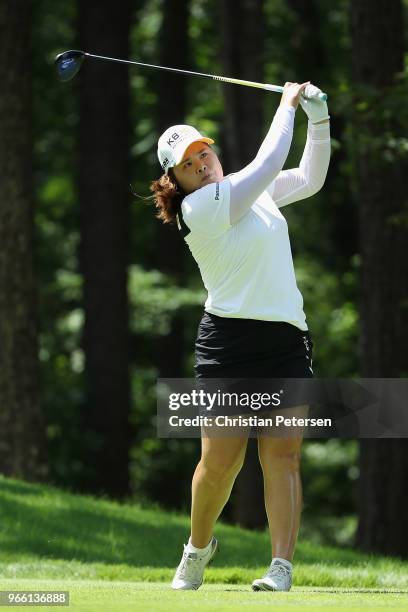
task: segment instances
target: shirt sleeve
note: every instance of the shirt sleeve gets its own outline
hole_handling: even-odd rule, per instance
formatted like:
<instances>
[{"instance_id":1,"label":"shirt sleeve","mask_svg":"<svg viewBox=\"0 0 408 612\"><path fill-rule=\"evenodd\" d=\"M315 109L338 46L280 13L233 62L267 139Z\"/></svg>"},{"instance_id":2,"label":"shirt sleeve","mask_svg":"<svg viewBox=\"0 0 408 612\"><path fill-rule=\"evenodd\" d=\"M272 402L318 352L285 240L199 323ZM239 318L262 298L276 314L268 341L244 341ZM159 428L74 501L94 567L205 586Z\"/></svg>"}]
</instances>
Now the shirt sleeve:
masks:
<instances>
[{"instance_id":1,"label":"shirt sleeve","mask_svg":"<svg viewBox=\"0 0 408 612\"><path fill-rule=\"evenodd\" d=\"M230 198L230 219L232 225L238 222L249 210L251 206L276 177L281 170L289 151L292 139L295 110L291 105L281 104L276 111L272 124L254 160L240 171L231 175L228 179L231 185Z\"/></svg>"},{"instance_id":2,"label":"shirt sleeve","mask_svg":"<svg viewBox=\"0 0 408 612\"><path fill-rule=\"evenodd\" d=\"M211 183L193 192L184 198L181 207L184 221L191 231L212 236L213 237L220 235L231 227L230 218L230 184L227 178L218 183Z\"/></svg>"},{"instance_id":3,"label":"shirt sleeve","mask_svg":"<svg viewBox=\"0 0 408 612\"><path fill-rule=\"evenodd\" d=\"M330 158L331 147L330 144L330 128L329 123L315 125L309 122L306 145L298 168L289 169L281 171L273 182L268 186L267 191L279 208L289 204L311 196L318 192L323 186L327 174Z\"/></svg>"}]
</instances>

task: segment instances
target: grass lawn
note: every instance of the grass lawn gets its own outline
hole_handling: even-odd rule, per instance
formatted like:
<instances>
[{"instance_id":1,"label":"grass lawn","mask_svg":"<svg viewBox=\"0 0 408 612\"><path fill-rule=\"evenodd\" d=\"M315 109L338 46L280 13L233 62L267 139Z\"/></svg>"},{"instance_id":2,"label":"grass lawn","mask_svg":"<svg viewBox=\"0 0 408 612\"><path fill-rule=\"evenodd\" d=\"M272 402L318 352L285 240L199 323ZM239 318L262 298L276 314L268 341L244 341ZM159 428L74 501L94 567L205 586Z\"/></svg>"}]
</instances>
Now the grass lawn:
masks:
<instances>
[{"instance_id":1,"label":"grass lawn","mask_svg":"<svg viewBox=\"0 0 408 612\"><path fill-rule=\"evenodd\" d=\"M377 612L389 610L408 610L408 594L404 592L386 592L379 590L343 589L333 588L295 587L288 593L280 593L252 592L249 585L205 584L197 591L177 592L162 583L148 582L128 582L77 580L33 580L2 580L1 590L64 590L70 593L70 610L84 612L98 612L102 609L112 612L129 612L137 610L160 612L187 612L191 610L205 610L230 611L242 608L248 611L265 611L268 606L273 606L274 612L283 611L287 612L295 606L303 606L312 611L328 611L333 612L354 609L374 610ZM50 610L43 606L36 606L36 610Z\"/></svg>"},{"instance_id":2,"label":"grass lawn","mask_svg":"<svg viewBox=\"0 0 408 612\"><path fill-rule=\"evenodd\" d=\"M219 523L215 533L220 542L220 552L206 572L204 585L196 592L176 592L168 588L189 533L189 520L187 516L128 503L122 504L86 496L76 495L47 486L30 484L0 476L0 590L64 590L70 592L70 610L92 611L167 610L172 607L175 612L189 610L263 610L270 605L279 610L302 605L314 610L372 609L378 611L388 609L408 610L408 563L394 559L362 554L351 549L316 546L300 537L294 561L294 585L289 593L253 593L250 588L252 579L262 576L270 562L269 538L267 533L254 532ZM36 605L37 611L50 608Z\"/></svg>"}]
</instances>

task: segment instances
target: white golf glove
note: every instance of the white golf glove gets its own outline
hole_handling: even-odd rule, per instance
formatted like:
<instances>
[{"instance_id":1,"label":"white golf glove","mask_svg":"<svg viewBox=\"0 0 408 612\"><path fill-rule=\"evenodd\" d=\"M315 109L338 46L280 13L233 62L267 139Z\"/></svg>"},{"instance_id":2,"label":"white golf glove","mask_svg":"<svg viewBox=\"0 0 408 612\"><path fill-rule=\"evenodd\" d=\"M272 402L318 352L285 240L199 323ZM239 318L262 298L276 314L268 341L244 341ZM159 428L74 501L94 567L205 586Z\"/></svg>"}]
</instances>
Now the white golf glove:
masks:
<instances>
[{"instance_id":1,"label":"white golf glove","mask_svg":"<svg viewBox=\"0 0 408 612\"><path fill-rule=\"evenodd\" d=\"M310 84L305 87L304 91L301 95L299 101L301 106L307 115L310 122L314 124L329 118L328 111L328 107L326 102L314 96L319 93L321 93L320 89L313 85Z\"/></svg>"}]
</instances>

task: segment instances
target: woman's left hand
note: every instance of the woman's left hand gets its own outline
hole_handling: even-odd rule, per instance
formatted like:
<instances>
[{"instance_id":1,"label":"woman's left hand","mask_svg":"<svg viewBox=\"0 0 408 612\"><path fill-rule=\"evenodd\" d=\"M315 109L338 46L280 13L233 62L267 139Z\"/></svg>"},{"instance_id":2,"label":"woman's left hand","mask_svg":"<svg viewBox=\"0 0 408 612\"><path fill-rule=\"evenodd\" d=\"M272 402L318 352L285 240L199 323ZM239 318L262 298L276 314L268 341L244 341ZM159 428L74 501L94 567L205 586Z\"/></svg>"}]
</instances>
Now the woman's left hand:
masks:
<instances>
[{"instance_id":1,"label":"woman's left hand","mask_svg":"<svg viewBox=\"0 0 408 612\"><path fill-rule=\"evenodd\" d=\"M302 94L299 101L302 108L307 115L310 122L314 124L322 122L329 120L328 109L327 102L320 99L316 97L305 98ZM318 88L312 85L308 85L309 93L316 92L321 92Z\"/></svg>"}]
</instances>

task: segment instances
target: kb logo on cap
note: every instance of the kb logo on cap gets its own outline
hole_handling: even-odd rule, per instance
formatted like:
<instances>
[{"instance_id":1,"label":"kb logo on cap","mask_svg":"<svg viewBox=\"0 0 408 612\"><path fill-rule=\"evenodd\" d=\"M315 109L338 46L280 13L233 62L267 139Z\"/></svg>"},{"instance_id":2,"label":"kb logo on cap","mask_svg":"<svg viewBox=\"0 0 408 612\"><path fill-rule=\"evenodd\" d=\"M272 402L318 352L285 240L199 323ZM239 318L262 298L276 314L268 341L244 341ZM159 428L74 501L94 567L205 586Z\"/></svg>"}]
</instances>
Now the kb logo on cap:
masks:
<instances>
[{"instance_id":1,"label":"kb logo on cap","mask_svg":"<svg viewBox=\"0 0 408 612\"><path fill-rule=\"evenodd\" d=\"M180 137L181 136L177 133L174 133L169 139L167 142L167 144L173 148L178 143L174 141L177 141Z\"/></svg>"}]
</instances>

